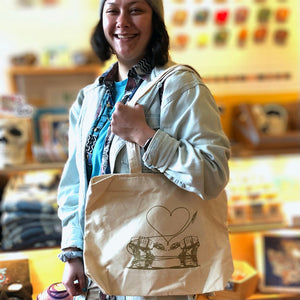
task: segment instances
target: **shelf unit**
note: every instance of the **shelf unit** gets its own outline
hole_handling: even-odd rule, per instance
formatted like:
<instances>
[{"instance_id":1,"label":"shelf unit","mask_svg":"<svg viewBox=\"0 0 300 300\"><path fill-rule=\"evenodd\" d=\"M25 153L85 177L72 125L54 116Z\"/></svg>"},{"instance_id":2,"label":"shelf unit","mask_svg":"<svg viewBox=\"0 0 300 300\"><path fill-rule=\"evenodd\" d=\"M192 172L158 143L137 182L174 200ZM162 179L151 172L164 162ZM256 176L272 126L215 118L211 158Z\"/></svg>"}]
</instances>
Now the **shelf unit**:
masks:
<instances>
[{"instance_id":1,"label":"shelf unit","mask_svg":"<svg viewBox=\"0 0 300 300\"><path fill-rule=\"evenodd\" d=\"M57 67L27 66L18 66L12 67L7 71L10 87L11 94L19 94L24 96L27 103L35 107L45 107L60 106L68 108L75 99L81 87L94 82L97 77L101 74L102 65L95 64L83 66ZM30 277L33 288L32 300L37 298L35 297L51 284L62 280L64 264L58 260L57 255L61 250L58 248L50 248L48 249L30 249L22 251L12 252L1 252L0 256L3 260L8 255L20 254L29 259ZM0 170L0 199L4 188L10 177L15 174L21 174L28 171L34 171L50 169L63 170L64 162L58 162L42 163L36 162L31 153L31 146L29 142L27 153L27 160L25 164L13 166L6 166Z\"/></svg>"},{"instance_id":2,"label":"shelf unit","mask_svg":"<svg viewBox=\"0 0 300 300\"><path fill-rule=\"evenodd\" d=\"M20 251L16 253L9 253L17 256L21 254L29 259L30 275L31 282L33 286L33 299L47 287L51 284L56 282L60 282L63 274L64 264L57 259L57 256L60 251L60 248L50 248L48 249L42 249L28 250ZM268 294L256 293L244 300L300 300L300 294L285 293L277 294ZM225 300L224 298L220 297L218 291L215 296L210 298L212 300ZM5 258L5 253L1 253L0 256ZM234 300L232 299L225 299L228 300Z\"/></svg>"},{"instance_id":3,"label":"shelf unit","mask_svg":"<svg viewBox=\"0 0 300 300\"><path fill-rule=\"evenodd\" d=\"M14 93L24 93L29 104L43 106L51 104L49 93L42 89L45 84L53 87L53 82L59 82L59 88L62 81L65 85L69 84L72 90L74 86L75 81L76 89L77 93L80 85L86 85L86 81L91 84L101 72L101 66L97 65L92 65L81 67L59 68L29 67L13 67L9 72L11 91ZM45 288L52 283L61 280L63 271L63 266L56 257L59 251L58 247L53 249L38 249L22 251L31 261L30 266L32 269L31 277L34 289L34 297ZM281 223L279 224L271 224L239 226L229 226L230 240L234 259L247 261L250 265L255 266L254 251L254 241L255 235L258 231L279 229L285 226ZM63 169L63 163L46 163L44 164L28 161L28 164L0 169L0 192L5 182L12 174L34 170L55 169ZM287 293L273 294L265 294L257 293L244 300L265 300L270 299L275 300L300 300L300 294L291 294ZM240 156L249 156L254 155L246 150L237 149L234 153L235 157ZM225 115L225 124L229 129L228 111L228 106ZM31 91L32 86L39 86L37 90ZM224 300L216 295L213 300ZM288 99L294 98L294 93L292 96L288 95ZM219 99L219 103L223 103L224 99ZM39 270L46 270L45 272ZM46 272L47 276L44 276Z\"/></svg>"},{"instance_id":4,"label":"shelf unit","mask_svg":"<svg viewBox=\"0 0 300 300\"><path fill-rule=\"evenodd\" d=\"M30 277L30 281L33 287L33 292L32 299L37 299L37 295L40 293L51 284L56 282L60 282L62 278L64 268L64 264L57 257L61 249L58 248L49 248L45 249L40 249L26 250L14 252L9 252L9 256L16 259L21 258L27 258L29 262ZM7 259L7 252L0 252L0 259Z\"/></svg>"},{"instance_id":5,"label":"shelf unit","mask_svg":"<svg viewBox=\"0 0 300 300\"><path fill-rule=\"evenodd\" d=\"M6 166L5 169L0 168L0 175L5 176L9 176L12 174L24 172L29 171L35 171L49 169L63 169L64 163L60 162L53 162L51 163L36 163L28 164L28 163L16 166Z\"/></svg>"},{"instance_id":6,"label":"shelf unit","mask_svg":"<svg viewBox=\"0 0 300 300\"><path fill-rule=\"evenodd\" d=\"M291 294L287 293L281 294L264 294L258 293L251 296L246 299L242 299L245 300L299 300L300 298L300 294ZM218 293L216 293L216 296L210 299L215 300L225 300L224 298L220 297L218 297ZM225 299L228 300L234 300L232 299Z\"/></svg>"},{"instance_id":7,"label":"shelf unit","mask_svg":"<svg viewBox=\"0 0 300 300\"><path fill-rule=\"evenodd\" d=\"M20 87L18 84L18 79L22 77L47 76L55 76L55 77L63 75L64 76L91 75L94 79L101 74L101 65L95 64L80 66L60 67L54 67L32 66L14 66L9 69L8 73L10 84L10 88L11 92L16 93L20 93Z\"/></svg>"},{"instance_id":8,"label":"shelf unit","mask_svg":"<svg viewBox=\"0 0 300 300\"><path fill-rule=\"evenodd\" d=\"M31 261L31 268L34 268L31 275L33 286L34 284L34 294L38 294L44 288L58 280L58 278L62 278L63 268L61 264L56 257L59 252L59 248L55 248L51 249L39 249L22 251ZM272 224L241 225L237 226L229 226L230 237L230 241L232 248L233 259L247 261L250 265L255 266L255 252L254 241L257 233L268 230L287 228L292 228L284 226L282 223L276 223ZM63 163L50 163L48 164L30 164L7 168L0 171L0 175L7 176L11 174L31 170L40 170L50 168L60 169L63 167ZM242 300L300 300L300 294L285 293L275 294L263 294L258 292L248 298ZM214 300L233 300L231 299L224 299L217 291L216 295L210 299ZM39 270L47 270L47 273L52 275L44 278L44 275L40 276ZM51 256L48 261L45 256L45 253Z\"/></svg>"},{"instance_id":9,"label":"shelf unit","mask_svg":"<svg viewBox=\"0 0 300 300\"><path fill-rule=\"evenodd\" d=\"M58 106L69 107L74 100L81 88L93 82L101 73L101 65L95 64L81 66L59 67L25 66L16 66L8 70L8 75L11 93L16 94L20 94L24 96L29 104L37 107L54 106Z\"/></svg>"},{"instance_id":10,"label":"shelf unit","mask_svg":"<svg viewBox=\"0 0 300 300\"><path fill-rule=\"evenodd\" d=\"M50 110L54 108L58 110L67 112L77 96L80 89L89 84L93 83L97 77L101 74L102 67L99 63L79 66L57 67L31 66L14 66L9 69L7 73L9 81L11 93L22 95L27 103L37 109L41 108ZM36 159L32 156L32 144L34 144L34 133L32 129L29 134L30 140L27 147L26 156L26 162L35 164ZM32 122L32 128L34 125L32 120Z\"/></svg>"}]
</instances>

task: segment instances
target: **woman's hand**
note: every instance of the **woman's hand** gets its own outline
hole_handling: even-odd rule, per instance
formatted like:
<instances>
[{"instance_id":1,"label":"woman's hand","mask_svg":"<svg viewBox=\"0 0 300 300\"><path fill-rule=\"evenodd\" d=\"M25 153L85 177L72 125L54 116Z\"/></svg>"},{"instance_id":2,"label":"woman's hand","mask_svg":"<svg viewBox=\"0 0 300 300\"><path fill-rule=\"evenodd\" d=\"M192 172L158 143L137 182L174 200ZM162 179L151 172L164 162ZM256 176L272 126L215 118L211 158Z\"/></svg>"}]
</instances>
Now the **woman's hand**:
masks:
<instances>
[{"instance_id":1,"label":"woman's hand","mask_svg":"<svg viewBox=\"0 0 300 300\"><path fill-rule=\"evenodd\" d=\"M141 105L137 104L133 107L131 107L120 102L115 104L115 110L112 116L111 127L112 132L127 141L133 142L143 146L149 138L154 136L155 131L147 125L143 108Z\"/></svg>"},{"instance_id":2,"label":"woman's hand","mask_svg":"<svg viewBox=\"0 0 300 300\"><path fill-rule=\"evenodd\" d=\"M77 296L81 294L86 291L86 278L84 273L84 269L83 262L81 258L76 258L68 261L65 264L64 272L62 282L64 285L68 293L72 296Z\"/></svg>"}]
</instances>

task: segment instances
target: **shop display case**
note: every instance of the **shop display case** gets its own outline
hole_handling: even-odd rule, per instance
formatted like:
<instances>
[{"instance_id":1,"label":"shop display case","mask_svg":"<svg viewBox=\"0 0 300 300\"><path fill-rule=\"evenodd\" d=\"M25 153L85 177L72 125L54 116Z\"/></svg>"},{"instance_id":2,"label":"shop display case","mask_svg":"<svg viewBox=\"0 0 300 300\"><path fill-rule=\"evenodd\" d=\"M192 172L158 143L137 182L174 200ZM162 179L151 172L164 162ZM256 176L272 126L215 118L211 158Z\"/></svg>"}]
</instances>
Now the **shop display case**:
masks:
<instances>
[{"instance_id":1,"label":"shop display case","mask_svg":"<svg viewBox=\"0 0 300 300\"><path fill-rule=\"evenodd\" d=\"M271 228L291 226L296 226L300 213L298 208L300 199L300 187L299 189L300 175L297 170L300 168L300 154L272 154L274 155L256 156L239 158L234 156L230 161L231 178L227 187L228 201L228 220L232 230L252 227L256 228L268 226Z\"/></svg>"},{"instance_id":2,"label":"shop display case","mask_svg":"<svg viewBox=\"0 0 300 300\"><path fill-rule=\"evenodd\" d=\"M280 230L284 229L288 231L295 232L299 226L298 222L300 215L299 207L300 199L300 190L299 185L300 179L300 175L298 171L300 167L300 154L274 154L246 157L233 157L230 162L231 179L227 187L228 199L228 216L231 246L234 259L247 262L258 271L259 278L256 293L244 299L300 299L300 294L296 287L300 284L300 277L295 279L294 288L273 289L269 286L266 287L263 283L269 280L275 280L269 278L271 265L269 265L268 273L262 266L266 266L262 263L266 254L262 247L257 250L257 241L262 241L263 237L274 234L274 230ZM291 268L286 266L281 266L282 273L289 274ZM237 299L232 297L226 298L223 293L215 299ZM285 260L290 262L292 259L286 258ZM296 257L296 264L300 264ZM286 253L281 253L283 258Z\"/></svg>"},{"instance_id":3,"label":"shop display case","mask_svg":"<svg viewBox=\"0 0 300 300\"><path fill-rule=\"evenodd\" d=\"M234 139L238 142L242 143L244 146L254 150L300 149L300 103L298 100L290 103L280 104L273 103L265 104L249 104L245 103L238 105L234 108L232 124L234 135Z\"/></svg>"},{"instance_id":4,"label":"shop display case","mask_svg":"<svg viewBox=\"0 0 300 300\"><path fill-rule=\"evenodd\" d=\"M32 107L33 112L31 120L28 145L27 146L26 161L32 165L28 168L40 167L36 163L48 163L56 164L59 162L63 163L66 160L67 152L68 110L76 98L78 93L81 88L94 82L101 72L101 65L97 64L87 64L87 65L63 67L46 67L33 65L29 66L14 66L10 68L8 72L11 94L14 95L21 95L23 100Z\"/></svg>"}]
</instances>

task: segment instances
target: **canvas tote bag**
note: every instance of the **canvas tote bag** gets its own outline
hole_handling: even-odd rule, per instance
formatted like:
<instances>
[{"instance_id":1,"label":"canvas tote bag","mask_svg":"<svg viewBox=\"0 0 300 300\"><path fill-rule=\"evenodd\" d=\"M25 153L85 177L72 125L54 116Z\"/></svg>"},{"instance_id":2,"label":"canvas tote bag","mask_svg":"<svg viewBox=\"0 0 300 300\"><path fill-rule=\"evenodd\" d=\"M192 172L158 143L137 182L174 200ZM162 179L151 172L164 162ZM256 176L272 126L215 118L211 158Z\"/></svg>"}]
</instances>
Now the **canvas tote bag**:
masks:
<instances>
[{"instance_id":1,"label":"canvas tote bag","mask_svg":"<svg viewBox=\"0 0 300 300\"><path fill-rule=\"evenodd\" d=\"M225 192L221 193L217 198L210 200L204 200L196 194L183 190L166 178L163 174L141 173L141 164L140 149L138 145L131 143L126 143L131 174L116 174L96 176L91 179L87 195L84 246L84 263L87 276L98 285L105 294L124 296L156 296L201 294L214 291L223 290L233 271L233 266L226 222L227 218L227 202ZM134 105L147 89L133 98L130 105ZM173 68L156 80L156 82L173 72Z\"/></svg>"}]
</instances>

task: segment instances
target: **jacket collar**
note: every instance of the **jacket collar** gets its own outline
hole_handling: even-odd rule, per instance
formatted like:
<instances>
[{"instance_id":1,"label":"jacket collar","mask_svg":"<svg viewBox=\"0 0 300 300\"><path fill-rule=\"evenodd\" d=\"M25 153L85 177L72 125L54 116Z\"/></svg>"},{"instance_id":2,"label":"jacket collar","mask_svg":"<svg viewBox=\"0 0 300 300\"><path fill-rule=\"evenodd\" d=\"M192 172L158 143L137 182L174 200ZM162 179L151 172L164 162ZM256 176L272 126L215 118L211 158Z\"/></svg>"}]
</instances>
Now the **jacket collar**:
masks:
<instances>
[{"instance_id":1,"label":"jacket collar","mask_svg":"<svg viewBox=\"0 0 300 300\"><path fill-rule=\"evenodd\" d=\"M141 80L145 80L151 73L153 66L149 58L146 57L141 60L129 70L128 75L128 83L126 89L127 90L129 90L136 87ZM118 73L118 64L117 62L113 64L111 68L106 71L99 79L99 83L100 85L105 84L108 88L112 86L113 82L117 79Z\"/></svg>"}]
</instances>

